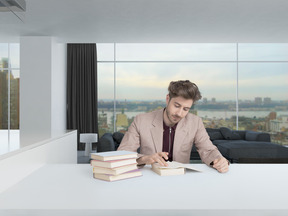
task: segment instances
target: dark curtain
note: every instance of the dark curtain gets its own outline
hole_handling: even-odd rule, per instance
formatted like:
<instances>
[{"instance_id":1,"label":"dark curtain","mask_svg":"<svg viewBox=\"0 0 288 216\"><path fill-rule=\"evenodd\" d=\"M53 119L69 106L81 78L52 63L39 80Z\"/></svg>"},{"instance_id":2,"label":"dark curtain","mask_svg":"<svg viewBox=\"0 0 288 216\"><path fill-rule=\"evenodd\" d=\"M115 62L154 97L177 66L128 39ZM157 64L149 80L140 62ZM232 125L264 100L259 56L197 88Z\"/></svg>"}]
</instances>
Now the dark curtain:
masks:
<instances>
[{"instance_id":1,"label":"dark curtain","mask_svg":"<svg viewBox=\"0 0 288 216\"><path fill-rule=\"evenodd\" d=\"M98 99L97 94L97 59L96 44L67 44L67 129L78 129L78 150L85 150L85 144L79 143L79 133L98 133L98 117L97 113L98 113L97 103Z\"/></svg>"}]
</instances>

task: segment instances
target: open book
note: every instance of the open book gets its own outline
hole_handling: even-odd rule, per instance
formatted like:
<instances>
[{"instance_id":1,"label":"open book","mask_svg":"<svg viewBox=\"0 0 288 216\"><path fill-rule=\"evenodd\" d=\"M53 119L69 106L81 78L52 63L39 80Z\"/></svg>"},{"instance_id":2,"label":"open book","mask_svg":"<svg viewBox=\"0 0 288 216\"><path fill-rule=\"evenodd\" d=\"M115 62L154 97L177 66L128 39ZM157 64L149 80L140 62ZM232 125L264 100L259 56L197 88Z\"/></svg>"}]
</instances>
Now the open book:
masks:
<instances>
[{"instance_id":1,"label":"open book","mask_svg":"<svg viewBox=\"0 0 288 216\"><path fill-rule=\"evenodd\" d=\"M193 164L185 164L174 161L171 162L167 162L168 164L168 166L161 166L157 163L152 164L152 170L156 173L162 176L176 175L180 175L185 174L185 169L189 169L195 171L200 172L202 171L193 167Z\"/></svg>"}]
</instances>

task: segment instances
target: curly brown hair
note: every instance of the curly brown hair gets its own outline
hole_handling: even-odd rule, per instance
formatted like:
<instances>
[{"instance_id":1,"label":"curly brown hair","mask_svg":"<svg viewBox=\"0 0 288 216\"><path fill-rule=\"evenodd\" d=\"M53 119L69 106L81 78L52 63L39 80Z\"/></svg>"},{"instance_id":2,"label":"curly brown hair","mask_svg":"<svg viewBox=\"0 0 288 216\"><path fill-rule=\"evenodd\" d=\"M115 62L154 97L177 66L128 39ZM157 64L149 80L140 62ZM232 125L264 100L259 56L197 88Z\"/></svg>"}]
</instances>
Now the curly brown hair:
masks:
<instances>
[{"instance_id":1,"label":"curly brown hair","mask_svg":"<svg viewBox=\"0 0 288 216\"><path fill-rule=\"evenodd\" d=\"M191 82L188 80L181 80L177 81L171 81L168 88L169 94L170 99L176 97L180 96L186 99L192 99L194 103L195 102L201 99L202 97L200 92L196 84Z\"/></svg>"}]
</instances>

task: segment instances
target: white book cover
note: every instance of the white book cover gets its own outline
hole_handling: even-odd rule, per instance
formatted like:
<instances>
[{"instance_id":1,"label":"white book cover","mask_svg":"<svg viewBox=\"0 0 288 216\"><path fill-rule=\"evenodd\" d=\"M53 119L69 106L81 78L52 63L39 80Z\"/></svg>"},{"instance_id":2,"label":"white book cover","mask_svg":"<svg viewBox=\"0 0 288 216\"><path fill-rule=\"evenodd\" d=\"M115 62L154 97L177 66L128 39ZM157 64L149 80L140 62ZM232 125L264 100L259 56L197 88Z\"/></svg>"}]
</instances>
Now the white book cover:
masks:
<instances>
[{"instance_id":1,"label":"white book cover","mask_svg":"<svg viewBox=\"0 0 288 216\"><path fill-rule=\"evenodd\" d=\"M119 160L124 159L137 158L138 153L136 152L127 151L121 150L123 151L112 151L96 153L91 153L91 159L101 160L102 161Z\"/></svg>"}]
</instances>

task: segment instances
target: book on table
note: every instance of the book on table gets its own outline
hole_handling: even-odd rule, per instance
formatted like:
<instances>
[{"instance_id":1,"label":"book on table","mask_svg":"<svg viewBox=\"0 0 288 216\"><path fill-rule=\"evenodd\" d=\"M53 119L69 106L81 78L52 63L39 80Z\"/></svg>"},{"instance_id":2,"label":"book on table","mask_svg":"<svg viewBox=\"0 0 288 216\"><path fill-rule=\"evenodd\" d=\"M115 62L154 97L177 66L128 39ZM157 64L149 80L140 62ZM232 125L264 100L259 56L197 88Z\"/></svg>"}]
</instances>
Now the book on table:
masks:
<instances>
[{"instance_id":1,"label":"book on table","mask_svg":"<svg viewBox=\"0 0 288 216\"><path fill-rule=\"evenodd\" d=\"M201 172L200 170L194 168L193 165L189 164L185 164L174 161L170 162L167 162L168 166L162 166L157 163L152 164L152 169L153 171L161 176L181 175L185 174L187 168L188 169L196 171Z\"/></svg>"},{"instance_id":2,"label":"book on table","mask_svg":"<svg viewBox=\"0 0 288 216\"><path fill-rule=\"evenodd\" d=\"M136 160L137 156L137 152L121 151L112 151L108 152L94 153L91 154L91 158L92 160L90 162L93 168L93 176L94 178L103 180L108 181L113 181L131 178L134 177L142 176L142 172L137 168L137 162Z\"/></svg>"},{"instance_id":3,"label":"book on table","mask_svg":"<svg viewBox=\"0 0 288 216\"><path fill-rule=\"evenodd\" d=\"M135 170L137 169L137 165L136 163L134 164L130 164L118 167L113 168L109 168L94 166L93 169L93 173L105 174L116 175L122 174L130 171Z\"/></svg>"},{"instance_id":4,"label":"book on table","mask_svg":"<svg viewBox=\"0 0 288 216\"><path fill-rule=\"evenodd\" d=\"M166 176L177 175L181 175L185 174L185 168L181 167L175 168L166 168L162 166L157 163L153 163L155 164L152 164L152 170L156 173L161 176Z\"/></svg>"},{"instance_id":5,"label":"book on table","mask_svg":"<svg viewBox=\"0 0 288 216\"><path fill-rule=\"evenodd\" d=\"M91 159L93 159L103 161L108 161L117 160L126 159L137 158L138 153L136 152L126 151L122 150L124 151L111 151L96 153L91 153Z\"/></svg>"},{"instance_id":6,"label":"book on table","mask_svg":"<svg viewBox=\"0 0 288 216\"><path fill-rule=\"evenodd\" d=\"M111 181L109 182L113 181L122 180L131 178L138 177L142 176L142 172L140 170L136 169L137 170L134 170L117 175L104 174L100 173L93 173L93 177L96 179L104 180L107 181Z\"/></svg>"},{"instance_id":7,"label":"book on table","mask_svg":"<svg viewBox=\"0 0 288 216\"><path fill-rule=\"evenodd\" d=\"M137 162L136 163L136 158L131 158L133 159L126 159L118 160L108 161L92 160L90 162L93 167L97 166L98 167L112 168L128 165L132 164L136 164Z\"/></svg>"}]
</instances>

